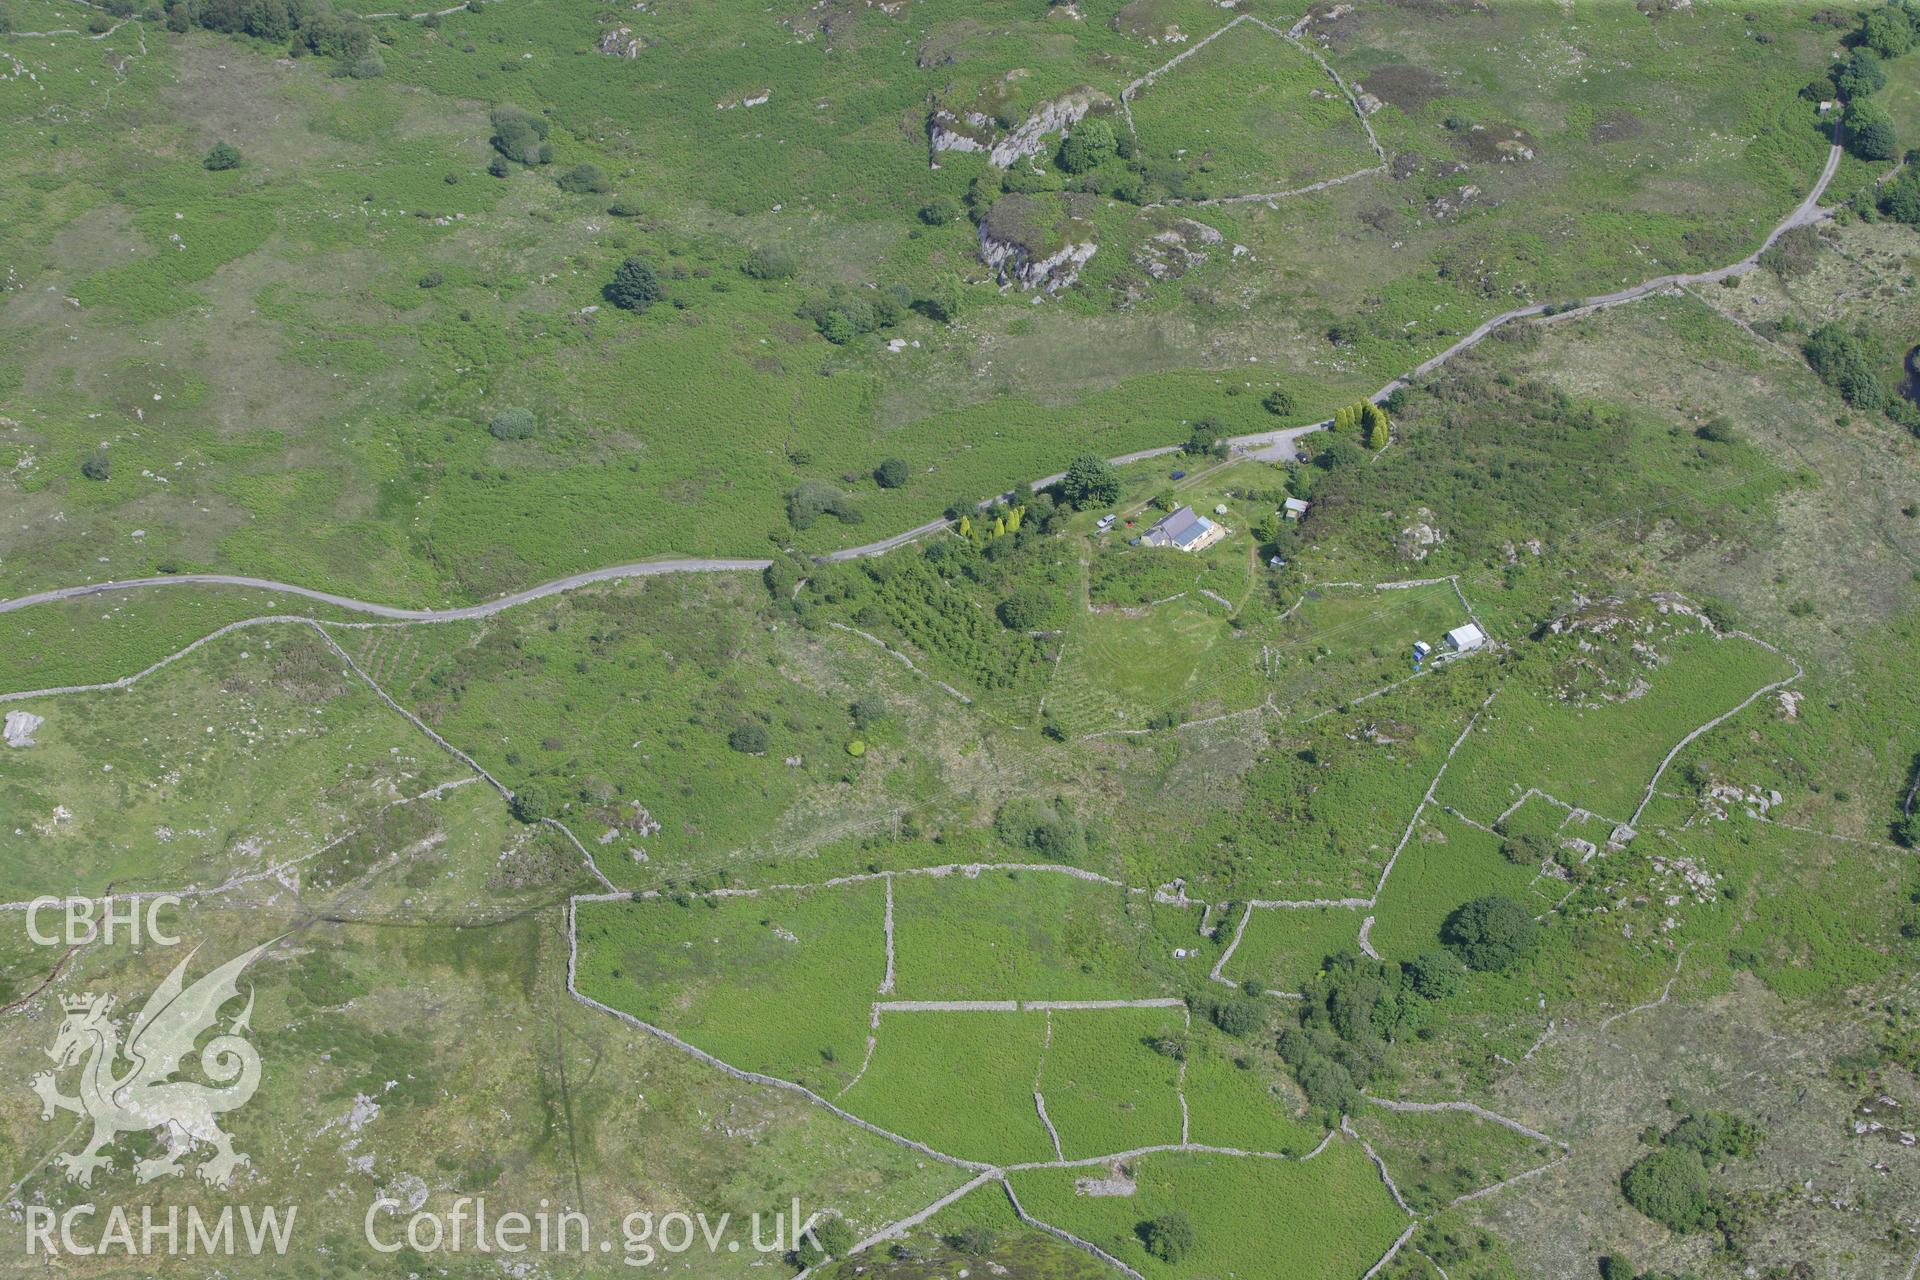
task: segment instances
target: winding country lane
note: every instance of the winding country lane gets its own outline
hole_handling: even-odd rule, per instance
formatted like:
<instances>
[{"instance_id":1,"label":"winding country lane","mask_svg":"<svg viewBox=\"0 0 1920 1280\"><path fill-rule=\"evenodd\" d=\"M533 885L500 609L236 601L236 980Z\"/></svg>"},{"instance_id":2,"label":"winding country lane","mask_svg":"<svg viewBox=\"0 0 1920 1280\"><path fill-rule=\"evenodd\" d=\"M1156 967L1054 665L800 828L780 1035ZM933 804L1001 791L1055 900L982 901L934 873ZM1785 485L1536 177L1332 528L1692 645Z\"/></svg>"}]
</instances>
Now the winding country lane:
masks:
<instances>
[{"instance_id":1,"label":"winding country lane","mask_svg":"<svg viewBox=\"0 0 1920 1280\"><path fill-rule=\"evenodd\" d=\"M41 604L133 589L194 584L264 589L300 596L350 611L401 621L450 621L486 617L519 605L598 582L673 573L756 572L770 565L770 559L688 557L620 564L578 573L476 604L438 609L411 609L371 602L273 580L226 574L183 574L93 583L52 589L0 602L0 615ZM1773 228L1758 248L1735 263L1705 272L1667 274L1613 292L1576 300L1572 305L1541 303L1507 311L1492 317L1441 352L1379 389L1369 398L1378 402L1429 374L1510 322L1544 316L1575 317L1638 300L1666 289L1718 282L1753 270L1761 256L1791 229L1817 224L1832 214L1818 206L1843 157L1843 139L1837 125L1828 157L1816 183L1802 202ZM1332 425L1328 418L1312 424L1230 438L1230 444L1239 455L1260 460L1283 460L1292 455L1301 437ZM942 518L867 544L828 553L818 559L835 563L884 553L946 528L951 522ZM1182 446L1169 445L1127 453L1109 460L1119 466L1177 453ZM1030 482L1035 491L1057 482L1064 472Z\"/></svg>"}]
</instances>

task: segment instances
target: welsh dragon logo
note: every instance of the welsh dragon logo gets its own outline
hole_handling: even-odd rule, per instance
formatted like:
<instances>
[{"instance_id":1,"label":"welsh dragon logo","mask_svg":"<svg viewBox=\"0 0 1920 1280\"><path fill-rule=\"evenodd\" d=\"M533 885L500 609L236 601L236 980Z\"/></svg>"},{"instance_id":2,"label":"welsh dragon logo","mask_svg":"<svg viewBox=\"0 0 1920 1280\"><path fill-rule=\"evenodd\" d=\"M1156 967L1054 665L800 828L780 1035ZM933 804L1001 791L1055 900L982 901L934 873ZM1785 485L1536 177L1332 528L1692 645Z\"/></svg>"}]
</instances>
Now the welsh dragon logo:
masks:
<instances>
[{"instance_id":1,"label":"welsh dragon logo","mask_svg":"<svg viewBox=\"0 0 1920 1280\"><path fill-rule=\"evenodd\" d=\"M214 1027L222 1007L239 996L238 977L271 943L238 956L186 988L182 979L193 952L181 960L140 1010L122 1046L119 1022L112 1017L113 999L89 994L61 997L65 1016L48 1055L57 1064L55 1070L35 1074L30 1085L43 1101L43 1120L65 1110L93 1120L93 1136L83 1149L55 1157L70 1181L89 1186L96 1170L112 1167L111 1157L102 1153L122 1132L156 1131L165 1149L161 1156L134 1162L139 1182L182 1173L181 1157L200 1144L210 1145L214 1152L197 1166L200 1179L223 1189L249 1157L234 1150L232 1137L221 1129L216 1118L247 1103L259 1086L261 1057L241 1032L248 1029L254 999L249 989L245 1008L199 1051L200 1068L213 1085L172 1080L204 1031ZM60 1093L55 1075L80 1065L77 1095Z\"/></svg>"}]
</instances>

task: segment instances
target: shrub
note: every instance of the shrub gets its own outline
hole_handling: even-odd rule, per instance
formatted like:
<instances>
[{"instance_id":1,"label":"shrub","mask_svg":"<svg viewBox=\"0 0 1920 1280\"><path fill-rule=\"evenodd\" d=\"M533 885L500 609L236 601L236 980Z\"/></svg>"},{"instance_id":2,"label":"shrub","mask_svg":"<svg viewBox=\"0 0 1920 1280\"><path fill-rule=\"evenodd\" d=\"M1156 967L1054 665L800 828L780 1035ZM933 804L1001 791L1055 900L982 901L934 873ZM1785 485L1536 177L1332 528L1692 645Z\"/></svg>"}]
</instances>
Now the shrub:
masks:
<instances>
[{"instance_id":1,"label":"shrub","mask_svg":"<svg viewBox=\"0 0 1920 1280\"><path fill-rule=\"evenodd\" d=\"M1295 400L1291 393L1284 389L1275 387L1262 399L1262 406L1268 412L1277 416L1288 416L1295 412Z\"/></svg>"},{"instance_id":2,"label":"shrub","mask_svg":"<svg viewBox=\"0 0 1920 1280\"><path fill-rule=\"evenodd\" d=\"M491 110L489 118L494 131L489 141L504 158L529 166L550 162L551 150L545 141L550 130L547 121L516 106L502 105Z\"/></svg>"},{"instance_id":3,"label":"shrub","mask_svg":"<svg viewBox=\"0 0 1920 1280\"><path fill-rule=\"evenodd\" d=\"M826 482L808 480L797 487L787 495L787 511L789 519L796 530L804 530L823 514L832 514L844 524L858 523L862 517L849 496Z\"/></svg>"},{"instance_id":4,"label":"shrub","mask_svg":"<svg viewBox=\"0 0 1920 1280\"><path fill-rule=\"evenodd\" d=\"M238 149L223 140L215 144L207 153L202 162L204 168L209 171L220 171L234 169L240 165L242 157Z\"/></svg>"},{"instance_id":5,"label":"shrub","mask_svg":"<svg viewBox=\"0 0 1920 1280\"><path fill-rule=\"evenodd\" d=\"M1724 415L1716 415L1697 428L1695 433L1698 438L1714 443L1728 444L1737 441L1737 433L1732 422Z\"/></svg>"},{"instance_id":6,"label":"shrub","mask_svg":"<svg viewBox=\"0 0 1920 1280\"><path fill-rule=\"evenodd\" d=\"M1503 856L1508 862L1518 866L1538 867L1554 853L1552 842L1545 836L1533 833L1529 833L1503 840L1500 850Z\"/></svg>"},{"instance_id":7,"label":"shrub","mask_svg":"<svg viewBox=\"0 0 1920 1280\"><path fill-rule=\"evenodd\" d=\"M535 416L529 409L515 407L503 410L490 421L488 430L496 439L507 441L528 439L535 434L537 423Z\"/></svg>"},{"instance_id":8,"label":"shrub","mask_svg":"<svg viewBox=\"0 0 1920 1280\"><path fill-rule=\"evenodd\" d=\"M743 721L729 733L728 742L731 749L739 753L757 755L763 754L769 749L770 739L767 729L757 721Z\"/></svg>"},{"instance_id":9,"label":"shrub","mask_svg":"<svg viewBox=\"0 0 1920 1280\"><path fill-rule=\"evenodd\" d=\"M796 266L792 257L786 250L776 247L757 247L748 254L742 269L750 277L763 280L772 280L789 278L795 274Z\"/></svg>"},{"instance_id":10,"label":"shrub","mask_svg":"<svg viewBox=\"0 0 1920 1280\"><path fill-rule=\"evenodd\" d=\"M1054 613L1056 600L1044 588L1029 586L1019 589L1001 601L996 608L996 616L1003 625L1011 630L1024 632L1042 629Z\"/></svg>"},{"instance_id":11,"label":"shrub","mask_svg":"<svg viewBox=\"0 0 1920 1280\"><path fill-rule=\"evenodd\" d=\"M944 226L957 220L964 214L961 206L954 200L945 196L936 196L918 209L919 220L928 226Z\"/></svg>"},{"instance_id":12,"label":"shrub","mask_svg":"<svg viewBox=\"0 0 1920 1280\"><path fill-rule=\"evenodd\" d=\"M1138 1233L1148 1252L1165 1263L1174 1264L1184 1259L1196 1245L1196 1232L1185 1214L1176 1211L1155 1218L1139 1225Z\"/></svg>"},{"instance_id":13,"label":"shrub","mask_svg":"<svg viewBox=\"0 0 1920 1280\"><path fill-rule=\"evenodd\" d=\"M607 300L620 309L639 312L645 310L662 296L662 289L652 268L640 258L630 257L622 262L604 291Z\"/></svg>"},{"instance_id":14,"label":"shrub","mask_svg":"<svg viewBox=\"0 0 1920 1280\"><path fill-rule=\"evenodd\" d=\"M514 789L510 803L511 812L518 821L530 824L539 822L558 813L561 807L558 796L549 784L535 780Z\"/></svg>"},{"instance_id":15,"label":"shrub","mask_svg":"<svg viewBox=\"0 0 1920 1280\"><path fill-rule=\"evenodd\" d=\"M1223 451L1227 448L1225 434L1220 423L1211 417L1197 421L1191 428L1188 439L1182 446L1182 451L1190 456L1202 456L1215 453L1217 449Z\"/></svg>"},{"instance_id":16,"label":"shrub","mask_svg":"<svg viewBox=\"0 0 1920 1280\"><path fill-rule=\"evenodd\" d=\"M424 274L417 281L418 287L425 289L431 289L439 287L445 281L442 273L436 270Z\"/></svg>"},{"instance_id":17,"label":"shrub","mask_svg":"<svg viewBox=\"0 0 1920 1280\"><path fill-rule=\"evenodd\" d=\"M875 481L883 488L894 489L902 487L909 481L909 466L903 459L892 457L882 461L874 472Z\"/></svg>"},{"instance_id":18,"label":"shrub","mask_svg":"<svg viewBox=\"0 0 1920 1280\"><path fill-rule=\"evenodd\" d=\"M963 1228L952 1238L952 1243L957 1250L971 1256L984 1256L993 1252L996 1242L995 1232L981 1224L971 1224Z\"/></svg>"},{"instance_id":19,"label":"shrub","mask_svg":"<svg viewBox=\"0 0 1920 1280\"><path fill-rule=\"evenodd\" d=\"M612 216L626 218L641 217L642 209L636 202L624 198L617 199L609 206L608 213Z\"/></svg>"},{"instance_id":20,"label":"shrub","mask_svg":"<svg viewBox=\"0 0 1920 1280\"><path fill-rule=\"evenodd\" d=\"M1457 909L1444 923L1441 940L1470 968L1481 971L1499 971L1508 968L1523 956L1537 941L1539 927L1525 907L1513 899L1497 894L1480 897Z\"/></svg>"},{"instance_id":21,"label":"shrub","mask_svg":"<svg viewBox=\"0 0 1920 1280\"><path fill-rule=\"evenodd\" d=\"M370 79L383 77L386 70L383 59L376 53L368 52L353 60L347 66L347 76L356 79Z\"/></svg>"},{"instance_id":22,"label":"shrub","mask_svg":"<svg viewBox=\"0 0 1920 1280\"><path fill-rule=\"evenodd\" d=\"M104 450L97 450L82 460L80 467L81 473L85 478L96 481L107 481L110 477L111 471L110 462Z\"/></svg>"},{"instance_id":23,"label":"shrub","mask_svg":"<svg viewBox=\"0 0 1920 1280\"><path fill-rule=\"evenodd\" d=\"M1074 865L1084 856L1087 843L1086 828L1059 800L1051 803L1032 797L1027 797L1007 802L995 818L994 833L1005 843L1038 856L1043 861Z\"/></svg>"},{"instance_id":24,"label":"shrub","mask_svg":"<svg viewBox=\"0 0 1920 1280\"><path fill-rule=\"evenodd\" d=\"M1836 324L1829 322L1814 330L1803 345L1803 354L1818 376L1836 389L1849 404L1863 410L1878 409L1884 404L1885 394L1866 342L1861 336L1848 332Z\"/></svg>"},{"instance_id":25,"label":"shrub","mask_svg":"<svg viewBox=\"0 0 1920 1280\"><path fill-rule=\"evenodd\" d=\"M844 1218L835 1215L813 1223L803 1237L796 1251L797 1258L805 1267L815 1267L830 1257L844 1257L858 1241L851 1227Z\"/></svg>"},{"instance_id":26,"label":"shrub","mask_svg":"<svg viewBox=\"0 0 1920 1280\"><path fill-rule=\"evenodd\" d=\"M931 318L943 323L950 324L957 319L964 305L966 293L965 284L957 274L949 272L938 277L930 287L926 296L919 300L917 306Z\"/></svg>"},{"instance_id":27,"label":"shrub","mask_svg":"<svg viewBox=\"0 0 1920 1280\"><path fill-rule=\"evenodd\" d=\"M1896 840L1905 847L1912 848L1920 847L1920 809L1913 813L1905 815L1894 825L1893 832Z\"/></svg>"},{"instance_id":28,"label":"shrub","mask_svg":"<svg viewBox=\"0 0 1920 1280\"><path fill-rule=\"evenodd\" d=\"M1705 1224L1710 1215L1710 1200L1707 1173L1698 1153L1688 1148L1663 1147L1631 1166L1622 1177L1622 1191L1629 1204L1646 1217L1677 1232L1689 1231Z\"/></svg>"},{"instance_id":29,"label":"shrub","mask_svg":"<svg viewBox=\"0 0 1920 1280\"><path fill-rule=\"evenodd\" d=\"M843 311L832 311L823 316L818 324L819 331L826 340L835 345L844 345L859 336L860 329Z\"/></svg>"},{"instance_id":30,"label":"shrub","mask_svg":"<svg viewBox=\"0 0 1920 1280\"><path fill-rule=\"evenodd\" d=\"M610 191L611 185L605 173L596 165L589 163L580 163L569 169L556 180L561 189L573 194L604 193Z\"/></svg>"},{"instance_id":31,"label":"shrub","mask_svg":"<svg viewBox=\"0 0 1920 1280\"><path fill-rule=\"evenodd\" d=\"M1664 1137L1663 1146L1689 1149L1705 1160L1745 1157L1752 1154L1758 1146L1762 1136L1758 1127L1727 1112L1704 1111L1689 1114Z\"/></svg>"}]
</instances>

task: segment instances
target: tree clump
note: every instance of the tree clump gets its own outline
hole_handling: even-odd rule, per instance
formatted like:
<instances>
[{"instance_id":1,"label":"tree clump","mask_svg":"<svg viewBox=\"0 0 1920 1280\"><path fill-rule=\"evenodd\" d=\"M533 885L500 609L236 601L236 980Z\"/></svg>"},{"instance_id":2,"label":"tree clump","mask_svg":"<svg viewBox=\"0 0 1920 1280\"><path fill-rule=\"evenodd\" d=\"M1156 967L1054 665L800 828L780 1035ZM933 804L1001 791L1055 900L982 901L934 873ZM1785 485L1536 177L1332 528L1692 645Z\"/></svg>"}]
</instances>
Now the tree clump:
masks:
<instances>
[{"instance_id":1,"label":"tree clump","mask_svg":"<svg viewBox=\"0 0 1920 1280\"><path fill-rule=\"evenodd\" d=\"M206 154L202 161L203 167L209 171L224 171L236 168L242 163L242 156L238 149L226 141L219 141Z\"/></svg>"},{"instance_id":2,"label":"tree clump","mask_svg":"<svg viewBox=\"0 0 1920 1280\"><path fill-rule=\"evenodd\" d=\"M1112 126L1104 119L1086 119L1074 126L1059 148L1057 159L1061 168L1069 173L1080 174L1096 168L1116 154L1117 140Z\"/></svg>"},{"instance_id":3,"label":"tree clump","mask_svg":"<svg viewBox=\"0 0 1920 1280\"><path fill-rule=\"evenodd\" d=\"M1197 1242L1196 1232L1186 1215L1177 1211L1161 1215L1139 1225L1138 1233L1148 1252L1164 1263L1176 1264L1186 1258Z\"/></svg>"},{"instance_id":4,"label":"tree clump","mask_svg":"<svg viewBox=\"0 0 1920 1280\"><path fill-rule=\"evenodd\" d=\"M1538 939L1539 925L1522 904L1503 895L1492 894L1469 901L1449 916L1442 929L1442 939L1467 967L1476 971L1497 972L1510 968L1532 948Z\"/></svg>"},{"instance_id":5,"label":"tree clump","mask_svg":"<svg viewBox=\"0 0 1920 1280\"><path fill-rule=\"evenodd\" d=\"M1121 484L1117 471L1104 459L1091 454L1080 456L1071 462L1060 484L1061 495L1067 503L1079 509L1112 504L1120 497Z\"/></svg>"}]
</instances>

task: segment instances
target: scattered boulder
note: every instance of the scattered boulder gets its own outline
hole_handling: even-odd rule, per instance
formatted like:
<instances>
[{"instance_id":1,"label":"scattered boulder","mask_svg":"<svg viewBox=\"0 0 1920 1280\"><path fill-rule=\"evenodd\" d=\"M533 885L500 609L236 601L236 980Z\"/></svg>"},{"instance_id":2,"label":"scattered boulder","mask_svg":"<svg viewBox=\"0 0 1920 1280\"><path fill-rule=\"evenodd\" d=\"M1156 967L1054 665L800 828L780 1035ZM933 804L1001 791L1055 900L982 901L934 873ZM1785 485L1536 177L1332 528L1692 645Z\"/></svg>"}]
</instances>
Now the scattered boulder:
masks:
<instances>
[{"instance_id":1,"label":"scattered boulder","mask_svg":"<svg viewBox=\"0 0 1920 1280\"><path fill-rule=\"evenodd\" d=\"M44 717L24 711L15 710L5 713L3 734L5 745L10 748L25 748L35 745L33 733L45 723Z\"/></svg>"},{"instance_id":2,"label":"scattered boulder","mask_svg":"<svg viewBox=\"0 0 1920 1280\"><path fill-rule=\"evenodd\" d=\"M1216 229L1188 218L1177 218L1164 228L1145 239L1136 250L1135 261L1151 278L1160 281L1177 279L1208 261L1207 249L1222 244L1225 237Z\"/></svg>"},{"instance_id":3,"label":"scattered boulder","mask_svg":"<svg viewBox=\"0 0 1920 1280\"><path fill-rule=\"evenodd\" d=\"M1417 562L1425 559L1430 551L1446 540L1445 536L1433 523L1436 519L1435 514L1429 509L1422 507L1415 512L1413 520L1395 536L1395 549L1403 559Z\"/></svg>"}]
</instances>

